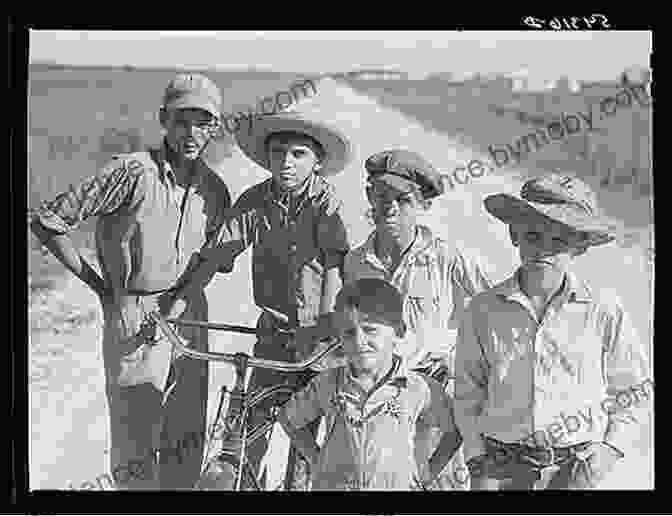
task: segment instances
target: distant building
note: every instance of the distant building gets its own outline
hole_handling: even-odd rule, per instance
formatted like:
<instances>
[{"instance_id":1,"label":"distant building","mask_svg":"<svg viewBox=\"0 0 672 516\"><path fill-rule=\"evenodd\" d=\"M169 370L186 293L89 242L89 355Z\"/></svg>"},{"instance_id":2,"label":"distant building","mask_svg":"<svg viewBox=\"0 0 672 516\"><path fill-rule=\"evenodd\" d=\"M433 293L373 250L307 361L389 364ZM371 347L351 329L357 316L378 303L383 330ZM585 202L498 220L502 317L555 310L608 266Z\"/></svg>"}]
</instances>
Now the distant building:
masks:
<instances>
[{"instance_id":1,"label":"distant building","mask_svg":"<svg viewBox=\"0 0 672 516\"><path fill-rule=\"evenodd\" d=\"M407 80L409 75L405 72L392 70L376 69L366 69L364 70L360 70L349 72L347 74L347 78L358 80Z\"/></svg>"}]
</instances>

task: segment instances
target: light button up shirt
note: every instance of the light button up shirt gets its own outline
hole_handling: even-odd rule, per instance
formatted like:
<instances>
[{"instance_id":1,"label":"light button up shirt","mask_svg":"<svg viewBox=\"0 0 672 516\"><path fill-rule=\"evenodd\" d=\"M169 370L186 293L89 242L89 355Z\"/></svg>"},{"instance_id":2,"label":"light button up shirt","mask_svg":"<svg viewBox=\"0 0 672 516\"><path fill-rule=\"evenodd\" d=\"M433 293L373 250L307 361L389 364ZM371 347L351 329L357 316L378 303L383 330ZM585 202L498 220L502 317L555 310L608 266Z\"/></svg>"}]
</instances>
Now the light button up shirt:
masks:
<instances>
[{"instance_id":1,"label":"light button up shirt","mask_svg":"<svg viewBox=\"0 0 672 516\"><path fill-rule=\"evenodd\" d=\"M465 441L465 459L483 453L482 434L507 442L521 442L534 446L565 446L585 441L604 441L610 416L604 402L608 397L646 381L648 365L640 340L618 297L610 292L593 292L573 275L568 275L559 294L552 299L542 320L538 320L528 299L521 289L517 274L474 298L462 322L457 345L455 398L456 418ZM611 416L618 419L618 431L610 431L608 441L618 447L626 446L624 428L634 419Z\"/></svg>"},{"instance_id":2,"label":"light button up shirt","mask_svg":"<svg viewBox=\"0 0 672 516\"><path fill-rule=\"evenodd\" d=\"M344 275L346 283L365 277L379 278L388 281L400 291L404 300L404 318L409 330L398 353L403 357L408 368L424 367L430 364L430 356L442 356L447 366L453 370L454 348L460 318L469 300L477 293L490 287L491 283L480 259L467 253L457 245L451 245L442 239L434 237L428 227L419 225L416 238L393 273L375 254L376 231L375 230L361 246L351 251L345 258Z\"/></svg>"}]
</instances>

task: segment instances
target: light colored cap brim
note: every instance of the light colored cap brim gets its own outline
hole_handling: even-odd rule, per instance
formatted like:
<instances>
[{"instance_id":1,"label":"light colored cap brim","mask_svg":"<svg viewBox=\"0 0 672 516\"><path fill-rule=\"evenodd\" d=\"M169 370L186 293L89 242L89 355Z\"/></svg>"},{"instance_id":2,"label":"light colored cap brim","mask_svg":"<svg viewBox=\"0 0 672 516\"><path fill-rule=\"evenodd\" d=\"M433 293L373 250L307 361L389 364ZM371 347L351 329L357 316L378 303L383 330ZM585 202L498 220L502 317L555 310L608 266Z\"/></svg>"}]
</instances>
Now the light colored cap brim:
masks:
<instances>
[{"instance_id":1,"label":"light colored cap brim","mask_svg":"<svg viewBox=\"0 0 672 516\"><path fill-rule=\"evenodd\" d=\"M268 163L265 142L269 135L280 132L295 132L308 135L320 143L324 147L325 155L319 174L323 176L332 176L341 172L349 164L352 154L351 142L339 130L322 122L310 120L294 113L286 113L275 115L254 117L249 129L241 128L235 136L242 153L265 169L268 169Z\"/></svg>"},{"instance_id":2,"label":"light colored cap brim","mask_svg":"<svg viewBox=\"0 0 672 516\"><path fill-rule=\"evenodd\" d=\"M593 246L605 244L614 240L623 234L623 227L619 222L600 215L583 215L574 207L568 204L546 203L533 203L512 195L503 193L486 197L484 204L487 211L492 215L507 224L522 222L526 223L539 218L562 224L575 231L586 233L588 237L588 245Z\"/></svg>"},{"instance_id":3,"label":"light colored cap brim","mask_svg":"<svg viewBox=\"0 0 672 516\"><path fill-rule=\"evenodd\" d=\"M179 97L164 107L167 109L200 109L204 110L216 117L220 116L219 108L212 101L209 96L205 95L192 94L188 94Z\"/></svg>"}]
</instances>

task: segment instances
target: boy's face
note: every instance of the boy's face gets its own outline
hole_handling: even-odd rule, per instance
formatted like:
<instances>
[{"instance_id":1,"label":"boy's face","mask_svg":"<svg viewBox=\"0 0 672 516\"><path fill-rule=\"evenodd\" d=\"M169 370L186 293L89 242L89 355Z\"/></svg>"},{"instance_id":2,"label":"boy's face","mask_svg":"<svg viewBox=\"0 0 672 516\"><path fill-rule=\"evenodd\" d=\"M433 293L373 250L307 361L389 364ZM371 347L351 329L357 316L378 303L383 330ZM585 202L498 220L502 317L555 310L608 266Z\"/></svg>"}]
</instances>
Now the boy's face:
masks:
<instances>
[{"instance_id":1,"label":"boy's face","mask_svg":"<svg viewBox=\"0 0 672 516\"><path fill-rule=\"evenodd\" d=\"M375 316L361 312L355 308L346 308L339 316L339 330L343 343L343 350L352 366L357 370L376 371L385 366L392 358L397 338L394 327Z\"/></svg>"},{"instance_id":2,"label":"boy's face","mask_svg":"<svg viewBox=\"0 0 672 516\"><path fill-rule=\"evenodd\" d=\"M586 250L581 244L581 235L566 228L559 224L547 223L542 220L528 223L517 223L512 225L511 230L513 240L518 243L521 266L528 271L555 273L565 274L569 269L575 257Z\"/></svg>"},{"instance_id":3,"label":"boy's face","mask_svg":"<svg viewBox=\"0 0 672 516\"><path fill-rule=\"evenodd\" d=\"M301 186L308 177L320 168L319 152L312 138L297 134L275 134L268 138L267 148L269 167L276 185L283 191L289 191Z\"/></svg>"},{"instance_id":4,"label":"boy's face","mask_svg":"<svg viewBox=\"0 0 672 516\"><path fill-rule=\"evenodd\" d=\"M417 225L419 217L424 211L419 191L410 184L408 189L401 190L381 180L374 180L367 188L367 197L373 209L373 219L378 230L387 232L394 236L408 233L413 231Z\"/></svg>"},{"instance_id":5,"label":"boy's face","mask_svg":"<svg viewBox=\"0 0 672 516\"><path fill-rule=\"evenodd\" d=\"M178 155L187 160L194 160L198 158L205 146L211 138L216 125L217 120L208 112L200 109L186 108L165 111L162 117L162 124L166 132L166 140L168 144Z\"/></svg>"}]
</instances>

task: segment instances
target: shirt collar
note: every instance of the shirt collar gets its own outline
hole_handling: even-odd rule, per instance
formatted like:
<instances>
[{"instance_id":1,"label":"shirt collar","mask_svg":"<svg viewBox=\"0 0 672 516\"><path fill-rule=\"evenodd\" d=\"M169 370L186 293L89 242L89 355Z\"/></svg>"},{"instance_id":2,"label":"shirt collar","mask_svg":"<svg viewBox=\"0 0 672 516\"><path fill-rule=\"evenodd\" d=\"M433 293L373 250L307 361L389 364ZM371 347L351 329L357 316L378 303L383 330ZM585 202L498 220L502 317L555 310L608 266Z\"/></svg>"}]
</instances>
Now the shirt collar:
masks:
<instances>
[{"instance_id":1,"label":"shirt collar","mask_svg":"<svg viewBox=\"0 0 672 516\"><path fill-rule=\"evenodd\" d=\"M324 189L317 174L312 173L307 180L307 184L303 186L303 192L299 193L300 199L304 197L310 199L315 197ZM280 200L275 188L272 176L263 183L263 195L265 200L279 202Z\"/></svg>"},{"instance_id":2,"label":"shirt collar","mask_svg":"<svg viewBox=\"0 0 672 516\"><path fill-rule=\"evenodd\" d=\"M163 181L167 178L172 182L173 186L177 186L177 178L173 167L171 163L171 156L174 155L174 151L169 147L165 139L164 139L161 145L154 153L156 161L158 165L161 180ZM194 175L192 178L192 187L197 187L201 184L203 173L197 167L194 171ZM199 157L194 165L196 167L206 166L204 161Z\"/></svg>"},{"instance_id":3,"label":"shirt collar","mask_svg":"<svg viewBox=\"0 0 672 516\"><path fill-rule=\"evenodd\" d=\"M384 386L389 385L401 388L406 388L408 380L408 370L403 360L400 356L395 354L393 357L393 365L386 375L378 382L370 394L372 394ZM348 364L344 367L345 371L345 378L346 382L357 382L351 375L351 370Z\"/></svg>"},{"instance_id":4,"label":"shirt collar","mask_svg":"<svg viewBox=\"0 0 672 516\"><path fill-rule=\"evenodd\" d=\"M407 261L410 265L419 259L428 258L430 259L434 257L432 241L432 235L430 229L423 225L418 225L415 239L410 248L403 257L400 267ZM386 268L376 254L375 249L376 235L377 233L375 229L369 236L362 247L362 261L376 266Z\"/></svg>"},{"instance_id":5,"label":"shirt collar","mask_svg":"<svg viewBox=\"0 0 672 516\"><path fill-rule=\"evenodd\" d=\"M563 291L561 296L567 299L567 302L580 303L587 303L591 302L592 298L591 292L587 284L579 279L574 273L568 271L563 284ZM503 282L493 288L494 293L505 298L512 300L528 299L521 287L519 282L520 268L518 268L514 274Z\"/></svg>"}]
</instances>

